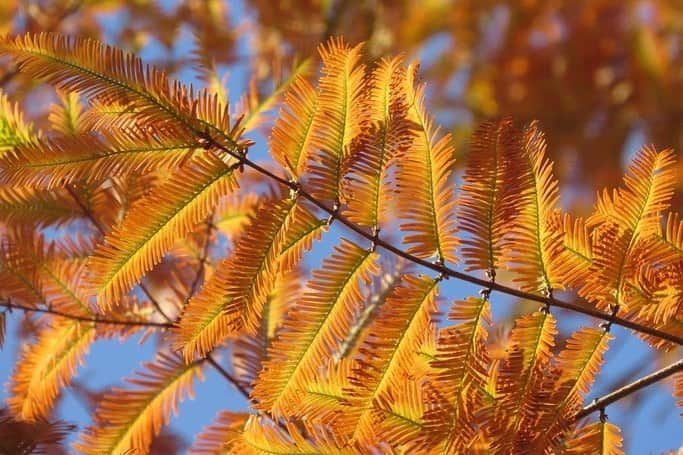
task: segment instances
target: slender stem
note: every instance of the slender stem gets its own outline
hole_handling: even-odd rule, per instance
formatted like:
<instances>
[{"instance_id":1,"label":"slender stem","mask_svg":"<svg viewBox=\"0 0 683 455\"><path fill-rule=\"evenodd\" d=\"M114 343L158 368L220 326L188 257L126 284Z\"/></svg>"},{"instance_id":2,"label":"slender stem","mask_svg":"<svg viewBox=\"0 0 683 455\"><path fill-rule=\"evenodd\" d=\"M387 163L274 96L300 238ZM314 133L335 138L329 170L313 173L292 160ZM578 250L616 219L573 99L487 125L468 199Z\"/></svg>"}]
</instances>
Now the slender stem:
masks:
<instances>
[{"instance_id":1,"label":"slender stem","mask_svg":"<svg viewBox=\"0 0 683 455\"><path fill-rule=\"evenodd\" d=\"M148 327L169 328L173 327L173 324L167 323L162 323L150 321L130 320L124 320L85 316L64 312L50 308L46 308L30 307L8 301L4 302L0 302L0 307L3 307L9 310L17 309L26 312L32 312L49 314L68 319L99 324Z\"/></svg>"},{"instance_id":2,"label":"slender stem","mask_svg":"<svg viewBox=\"0 0 683 455\"><path fill-rule=\"evenodd\" d=\"M596 399L589 405L585 407L576 415L576 419L582 418L596 411L605 409L605 407L634 393L674 374L683 370L683 359L656 371L614 391Z\"/></svg>"},{"instance_id":3,"label":"slender stem","mask_svg":"<svg viewBox=\"0 0 683 455\"><path fill-rule=\"evenodd\" d=\"M158 300L153 296L149 290L143 283L139 283L138 286L143 292L149 300L156 310L164 319L170 323L174 323L173 319L168 316L164 311L161 306Z\"/></svg>"},{"instance_id":4,"label":"slender stem","mask_svg":"<svg viewBox=\"0 0 683 455\"><path fill-rule=\"evenodd\" d=\"M199 264L193 281L190 287L190 291L183 305L183 307L188 303L192 296L196 293L199 283L203 276L208 255L209 248L211 244L211 237L214 226L213 221L213 214L207 218L207 226L204 243L199 259Z\"/></svg>"},{"instance_id":5,"label":"slender stem","mask_svg":"<svg viewBox=\"0 0 683 455\"><path fill-rule=\"evenodd\" d=\"M330 207L316 198L297 183L277 175L247 158L248 157L226 147L207 135L202 133L202 137L211 143L215 148L227 153L243 164L293 191L298 192L299 196L303 197L338 221L352 231L372 242L373 244L413 263L434 271L445 277L450 277L488 288L495 291L520 298L541 303L547 306L553 306L566 309L593 317L674 343L683 346L683 337L672 334L609 314L584 304L569 302L550 297L529 293L494 282L459 272L441 263L433 263L415 256L377 237L339 214L337 209Z\"/></svg>"},{"instance_id":6,"label":"slender stem","mask_svg":"<svg viewBox=\"0 0 683 455\"><path fill-rule=\"evenodd\" d=\"M224 368L209 354L205 359L228 381L246 398L251 401L249 393L239 382L237 378L236 378L231 374Z\"/></svg>"},{"instance_id":7,"label":"slender stem","mask_svg":"<svg viewBox=\"0 0 683 455\"><path fill-rule=\"evenodd\" d=\"M90 210L82 201L76 193L71 185L68 184L64 186L84 214L103 237L106 233L104 228L98 221Z\"/></svg>"}]
</instances>

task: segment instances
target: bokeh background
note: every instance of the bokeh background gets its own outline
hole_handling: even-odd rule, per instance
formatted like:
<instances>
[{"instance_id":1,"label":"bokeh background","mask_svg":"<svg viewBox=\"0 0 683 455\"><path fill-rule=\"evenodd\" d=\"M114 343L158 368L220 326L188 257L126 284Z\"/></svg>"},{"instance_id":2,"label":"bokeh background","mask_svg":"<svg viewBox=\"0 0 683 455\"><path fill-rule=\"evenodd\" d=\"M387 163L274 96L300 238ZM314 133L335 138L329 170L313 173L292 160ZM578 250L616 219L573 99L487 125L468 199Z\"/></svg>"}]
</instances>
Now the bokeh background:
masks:
<instances>
[{"instance_id":1,"label":"bokeh background","mask_svg":"<svg viewBox=\"0 0 683 455\"><path fill-rule=\"evenodd\" d=\"M225 91L238 112L243 95L249 88L265 96L294 60L315 55L318 44L331 36L341 35L353 43L365 41L367 59L400 53L410 60L421 60L422 78L429 83L428 99L431 110L445 130L453 133L460 167L467 160L469 135L480 121L507 114L524 121L538 118L548 138L549 148L561 186L563 207L585 215L594 204L596 189L618 185L626 163L636 150L647 143L683 151L683 2L675 0L431 0L402 1L382 0L244 0L154 0L0 0L0 34L49 30L94 37L136 53L185 82L206 85L196 70L197 60L215 68L218 76L208 82L212 89ZM628 453L675 453L683 444L683 424L671 392L671 384L663 382L608 408L609 419L622 426ZM133 337L122 344L115 340L98 342L92 349L72 388L63 396L56 417L84 426L99 392L139 368L140 362L153 360L156 338ZM156 453L167 453L165 443L185 447L220 409L243 410L247 402L217 375L209 372L205 381L196 385L195 399L186 401L168 431L155 444ZM615 327L615 337L593 395L602 394L679 358L682 352L656 353L632 334ZM38 127L45 124L48 107L56 98L53 90L22 77L10 63L0 63L0 86L18 100ZM6 381L20 348L14 335L27 321L16 311L8 319L8 342L0 353L0 380ZM535 306L497 296L493 301L498 332L504 333L512 316L533 310ZM598 322L559 310L561 340L581 325L594 325ZM267 160L267 131L270 123L265 120L261 132L251 135L257 144L255 157ZM442 293L459 299L478 291L450 281ZM679 211L683 206L680 190L674 201ZM307 258L313 267L321 257ZM204 52L194 52L201 41ZM323 256L324 246L315 253Z\"/></svg>"}]
</instances>

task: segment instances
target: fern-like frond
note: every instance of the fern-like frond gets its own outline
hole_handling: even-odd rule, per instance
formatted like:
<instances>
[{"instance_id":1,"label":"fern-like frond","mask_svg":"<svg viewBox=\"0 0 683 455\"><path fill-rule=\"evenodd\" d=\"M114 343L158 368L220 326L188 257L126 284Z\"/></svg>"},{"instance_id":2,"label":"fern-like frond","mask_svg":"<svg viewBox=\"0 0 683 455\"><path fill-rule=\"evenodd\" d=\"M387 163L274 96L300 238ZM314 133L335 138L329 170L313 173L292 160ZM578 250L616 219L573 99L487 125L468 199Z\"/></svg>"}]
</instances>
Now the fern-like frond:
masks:
<instances>
[{"instance_id":1,"label":"fern-like frond","mask_svg":"<svg viewBox=\"0 0 683 455\"><path fill-rule=\"evenodd\" d=\"M547 291L560 285L558 278L551 266L552 260L562 252L562 232L552 230L551 218L557 209L559 201L558 181L554 179L552 172L552 162L547 158L545 137L535 122L524 128L521 139L522 151L522 159L514 171L519 179L519 193L515 196L518 198L519 212L507 238L506 247L509 251L509 268L518 275L515 279L524 291Z\"/></svg>"},{"instance_id":2,"label":"fern-like frond","mask_svg":"<svg viewBox=\"0 0 683 455\"><path fill-rule=\"evenodd\" d=\"M12 375L9 384L7 404L14 415L23 420L34 422L48 417L62 388L68 385L83 357L96 337L94 325L67 320L54 320L51 324L40 330L34 343L25 347Z\"/></svg>"},{"instance_id":3,"label":"fern-like frond","mask_svg":"<svg viewBox=\"0 0 683 455\"><path fill-rule=\"evenodd\" d=\"M83 121L84 113L84 107L79 98L78 94L65 92L58 90L57 94L59 99L59 103L51 104L48 119L50 130L58 133L64 136L73 136L84 132L85 126Z\"/></svg>"},{"instance_id":4,"label":"fern-like frond","mask_svg":"<svg viewBox=\"0 0 683 455\"><path fill-rule=\"evenodd\" d=\"M434 257L438 261L457 263L455 250L459 242L455 217L456 202L454 187L451 177L454 170L455 154L449 134L440 137L439 129L429 115L425 103L425 86L417 84L415 80L415 68L409 68L406 80L407 101L410 107L408 119L417 125L411 146L399 159L396 174L398 203L396 208L406 220L400 224L401 230L407 234L403 242L409 245L407 252L424 259Z\"/></svg>"},{"instance_id":5,"label":"fern-like frond","mask_svg":"<svg viewBox=\"0 0 683 455\"><path fill-rule=\"evenodd\" d=\"M514 446L516 438L525 425L527 416L534 416L530 410L539 404L536 387L542 387L550 367L551 358L557 332L555 319L550 313L537 312L517 319L511 333L505 359L501 363L498 372L490 377L495 381L496 406L485 430L491 439L493 450L508 453Z\"/></svg>"},{"instance_id":6,"label":"fern-like frond","mask_svg":"<svg viewBox=\"0 0 683 455\"><path fill-rule=\"evenodd\" d=\"M131 210L121 224L105 237L104 244L97 248L89 264L92 273L91 286L97 291L99 304L105 308L113 300L117 300L137 283L154 265L158 264L167 250L179 239L188 233L214 209L221 197L230 193L236 186L232 168L211 155L191 161L178 175L156 189L154 193L139 201Z\"/></svg>"},{"instance_id":7,"label":"fern-like frond","mask_svg":"<svg viewBox=\"0 0 683 455\"><path fill-rule=\"evenodd\" d=\"M34 307L40 304L47 306L44 290L44 282L40 269L45 260L46 249L43 237L36 234L26 226L9 230L0 244L0 277L2 284L0 288L0 295L5 299L9 299L30 307Z\"/></svg>"},{"instance_id":8,"label":"fern-like frond","mask_svg":"<svg viewBox=\"0 0 683 455\"><path fill-rule=\"evenodd\" d=\"M575 422L576 413L580 411L585 397L589 392L603 362L604 355L613 336L601 329L589 328L582 328L576 332L567 340L565 349L561 351L558 357L557 366L560 373L550 398L549 406L538 415L534 426L535 440L529 441L526 447L530 447L533 454L535 450L560 450L563 439L571 429Z\"/></svg>"},{"instance_id":9,"label":"fern-like frond","mask_svg":"<svg viewBox=\"0 0 683 455\"><path fill-rule=\"evenodd\" d=\"M68 136L39 141L25 146L20 146L12 153L8 153L0 160L1 176L3 180L15 185L37 186L49 188L77 182L84 183L97 183L114 176L127 177L134 173L143 174L152 171L174 170L189 160L198 144L165 136L159 133L152 134L141 130L126 129L128 130L112 130L75 136Z\"/></svg>"},{"instance_id":10,"label":"fern-like frond","mask_svg":"<svg viewBox=\"0 0 683 455\"><path fill-rule=\"evenodd\" d=\"M630 230L634 237L645 237L657 232L662 215L668 207L676 185L675 156L669 148L660 152L652 147L643 147L636 155L630 164L624 177L623 186L611 194L606 190L598 194L595 211L589 220L589 224L593 225L606 222L617 222L621 228Z\"/></svg>"},{"instance_id":11,"label":"fern-like frond","mask_svg":"<svg viewBox=\"0 0 683 455\"><path fill-rule=\"evenodd\" d=\"M357 418L357 414L350 404L347 392L350 386L349 378L353 364L352 359L343 359L337 362L331 358L326 365L319 369L315 381L310 381L306 385L298 405L297 413L305 418L309 422L329 426L339 439L345 439L346 431Z\"/></svg>"},{"instance_id":12,"label":"fern-like frond","mask_svg":"<svg viewBox=\"0 0 683 455\"><path fill-rule=\"evenodd\" d=\"M345 358L354 358L358 355L358 351L369 334L370 325L377 316L379 312L379 308L384 305L389 297L400 283L401 278L404 274L404 266L400 263L387 267L391 270L385 270L373 283L369 291L369 298L362 309L358 314L351 329L337 351L334 356L335 362Z\"/></svg>"},{"instance_id":13,"label":"fern-like frond","mask_svg":"<svg viewBox=\"0 0 683 455\"><path fill-rule=\"evenodd\" d=\"M298 200L293 208L288 220L279 245L277 257L278 262L278 266L282 272L289 271L299 264L305 252L311 250L313 243L321 238L324 232L327 232L328 226L326 220L316 218L314 214L302 200Z\"/></svg>"},{"instance_id":14,"label":"fern-like frond","mask_svg":"<svg viewBox=\"0 0 683 455\"><path fill-rule=\"evenodd\" d=\"M550 258L551 267L560 287L567 289L578 289L588 280L593 259L591 233L583 218L573 218L569 213L560 214L558 213L550 218L550 231L563 232L563 248L557 256Z\"/></svg>"},{"instance_id":15,"label":"fern-like frond","mask_svg":"<svg viewBox=\"0 0 683 455\"><path fill-rule=\"evenodd\" d=\"M642 261L655 267L666 267L683 261L683 223L678 212L671 212L667 215L664 227L659 226L656 232L648 238L643 239L641 246L644 256Z\"/></svg>"},{"instance_id":16,"label":"fern-like frond","mask_svg":"<svg viewBox=\"0 0 683 455\"><path fill-rule=\"evenodd\" d=\"M624 179L624 185L611 194L606 190L598 194L595 211L586 222L594 228L595 241L593 266L589 279L580 291L580 295L595 303L601 308L624 304L623 291L628 281L634 278L643 260L636 253L639 240L647 240L660 231L661 216L669 206L675 184L674 157L670 150L658 152L653 148L647 147L640 150L628 169Z\"/></svg>"},{"instance_id":17,"label":"fern-like frond","mask_svg":"<svg viewBox=\"0 0 683 455\"><path fill-rule=\"evenodd\" d=\"M11 103L4 92L0 90L0 158L9 151L13 150L16 146L30 144L34 142L41 137L40 133L35 131L32 124L25 121L23 114L20 110L18 104Z\"/></svg>"},{"instance_id":18,"label":"fern-like frond","mask_svg":"<svg viewBox=\"0 0 683 455\"><path fill-rule=\"evenodd\" d=\"M516 196L520 190L518 176L508 175L519 165L515 162L521 159L520 137L509 118L496 122L485 122L473 133L469 156L460 190L457 213L460 229L470 235L463 239L461 252L465 262L467 271L480 270L491 272L497 270L505 259L503 240L508 227L516 215L519 200Z\"/></svg>"},{"instance_id":19,"label":"fern-like frond","mask_svg":"<svg viewBox=\"0 0 683 455\"><path fill-rule=\"evenodd\" d=\"M293 83L285 95L285 102L273 127L270 138L270 149L273 156L288 172L291 178L298 180L302 175L309 157L312 153L313 139L313 122L317 111L318 101L318 96L314 87L304 77L298 77Z\"/></svg>"},{"instance_id":20,"label":"fern-like frond","mask_svg":"<svg viewBox=\"0 0 683 455\"><path fill-rule=\"evenodd\" d=\"M319 221L295 201L288 199L270 200L257 212L253 221L229 258L219 265L216 272L199 292L191 299L181 320L178 332L178 343L188 361L196 355L203 357L229 334L244 330L252 335L257 332L263 306L275 283L278 268L283 272L299 261L292 254L301 253L311 243L306 243L307 234L310 230L309 223L317 225ZM297 235L305 236L302 247L292 246L290 252L284 254L282 247L288 243L296 244Z\"/></svg>"},{"instance_id":21,"label":"fern-like frond","mask_svg":"<svg viewBox=\"0 0 683 455\"><path fill-rule=\"evenodd\" d=\"M486 405L485 391L487 386L489 361L486 346L488 335L486 324L491 325L490 304L487 299L477 298L470 298L466 300L454 302L448 320L458 321L458 324L441 330L438 340L436 358L432 363L436 370L433 381L449 405L449 415L445 423L442 414L438 409L434 414L428 413L425 419L425 427L439 429L445 426L446 432L444 449L448 452L463 452L467 451L477 432L478 416Z\"/></svg>"},{"instance_id":22,"label":"fern-like frond","mask_svg":"<svg viewBox=\"0 0 683 455\"><path fill-rule=\"evenodd\" d=\"M350 455L355 453L352 449L345 447L342 442L336 440L326 427L309 425L304 422L289 422L284 424L284 428L270 424L262 418L252 416L246 423L241 435L229 442L231 453L237 453L247 455L307 455L314 454L337 455Z\"/></svg>"},{"instance_id":23,"label":"fern-like frond","mask_svg":"<svg viewBox=\"0 0 683 455\"><path fill-rule=\"evenodd\" d=\"M277 262L282 243L288 232L290 225L296 217L297 206L296 201L289 199L270 201L255 217L255 221L240 240L232 254L234 267L222 284L224 291L222 298L226 315L237 330L245 328L248 333L256 333L264 304L275 283ZM222 274L219 270L214 279L220 280Z\"/></svg>"},{"instance_id":24,"label":"fern-like frond","mask_svg":"<svg viewBox=\"0 0 683 455\"><path fill-rule=\"evenodd\" d=\"M567 448L561 453L569 455L580 455L589 453L599 455L624 455L622 448L622 438L620 428L613 424L605 421L600 421L580 427L567 443Z\"/></svg>"},{"instance_id":25,"label":"fern-like frond","mask_svg":"<svg viewBox=\"0 0 683 455\"><path fill-rule=\"evenodd\" d=\"M16 455L48 455L65 453L63 443L70 433L75 430L75 425L69 424L59 421L43 421L31 423L17 420L11 417L6 409L0 407L0 453Z\"/></svg>"},{"instance_id":26,"label":"fern-like frond","mask_svg":"<svg viewBox=\"0 0 683 455\"><path fill-rule=\"evenodd\" d=\"M392 447L405 450L405 453L420 452L426 446L423 417L426 412L426 401L424 397L424 386L419 380L406 378L399 383L390 387L378 398L374 411L377 415L373 420L377 422L373 430L378 441L384 441Z\"/></svg>"},{"instance_id":27,"label":"fern-like frond","mask_svg":"<svg viewBox=\"0 0 683 455\"><path fill-rule=\"evenodd\" d=\"M633 238L630 230L620 230L618 225L614 223L606 223L594 229L592 233L592 242L593 260L587 278L577 292L589 301L594 302L601 308L607 308L619 302L620 293L624 280L627 275L626 266L626 257ZM631 273L636 272L631 269Z\"/></svg>"},{"instance_id":28,"label":"fern-like frond","mask_svg":"<svg viewBox=\"0 0 683 455\"><path fill-rule=\"evenodd\" d=\"M78 365L82 363L83 357L100 332L94 324L71 319L57 317L49 320L47 324L39 328L34 341L26 345L10 379L8 404L12 413L23 420L34 421L46 418L50 415L61 389L69 385ZM82 291L82 279L85 274L84 260L68 258L64 254L70 250L52 244L46 250L41 237L34 239L18 232L14 240L24 242L34 240L36 244L31 251L24 251L23 255L33 262L35 269L35 280L42 296L42 304L47 307L68 314L93 318L97 316L90 307Z\"/></svg>"},{"instance_id":29,"label":"fern-like frond","mask_svg":"<svg viewBox=\"0 0 683 455\"><path fill-rule=\"evenodd\" d=\"M377 273L377 255L361 248L348 240L342 240L331 256L323 262L322 268L313 272L313 277L308 284L309 290L289 312L272 346L268 360L260 374L253 393L258 409L267 410L276 415L291 416L297 413L299 396L309 383L315 382L318 368L327 364L325 360L341 343L353 322L355 307L361 303L361 282L369 284L371 274Z\"/></svg>"},{"instance_id":30,"label":"fern-like frond","mask_svg":"<svg viewBox=\"0 0 683 455\"><path fill-rule=\"evenodd\" d=\"M261 200L258 194L254 193L249 193L239 192L223 199L218 207L214 216L214 225L229 241L233 242L241 235L253 216Z\"/></svg>"},{"instance_id":31,"label":"fern-like frond","mask_svg":"<svg viewBox=\"0 0 683 455\"><path fill-rule=\"evenodd\" d=\"M81 434L79 442L74 444L74 448L85 454L120 453L130 450L146 453L153 439L169 421L171 412L177 413L177 404L187 395L192 396L192 385L195 378L203 379L203 375L199 364L195 363L187 365L180 356L161 352L153 363L147 363L144 371L139 372L137 376L126 380L133 388L114 388L102 398L94 415L94 425L90 426Z\"/></svg>"},{"instance_id":32,"label":"fern-like frond","mask_svg":"<svg viewBox=\"0 0 683 455\"><path fill-rule=\"evenodd\" d=\"M243 330L235 335L233 350L233 370L236 377L246 390L251 390L260 371L268 356L268 351L275 336L275 331L281 326L285 313L301 295L302 287L302 271L297 268L285 272L280 271L260 317L258 333L250 334Z\"/></svg>"},{"instance_id":33,"label":"fern-like frond","mask_svg":"<svg viewBox=\"0 0 683 455\"><path fill-rule=\"evenodd\" d=\"M189 452L192 455L222 455L228 453L231 448L231 442L239 438L249 417L249 414L243 413L235 413L227 411L221 411L214 420L212 424L203 429L197 436L192 447Z\"/></svg>"},{"instance_id":34,"label":"fern-like frond","mask_svg":"<svg viewBox=\"0 0 683 455\"><path fill-rule=\"evenodd\" d=\"M76 92L97 100L102 104L125 105L128 110L135 113L132 117L137 127L171 130L180 137L195 137L208 132L226 147L234 148L243 147L247 143L239 141L239 124L231 125L228 108L206 92L199 93L196 98L192 89L188 89L178 82L170 83L165 73L153 67L143 65L140 59L121 50L88 38L73 38L53 33L27 34L21 36L4 38L0 44L0 53L13 56L21 71L69 92ZM129 116L114 116L111 126L131 125Z\"/></svg>"},{"instance_id":35,"label":"fern-like frond","mask_svg":"<svg viewBox=\"0 0 683 455\"><path fill-rule=\"evenodd\" d=\"M438 292L438 282L430 278L406 275L400 284L389 297L367 329L365 338L359 349L358 365L354 368L351 380L353 386L349 391L354 407L361 409L351 433L354 440L362 447L366 447L375 440L373 414L374 402L392 386L397 387L400 378L407 371L414 371L416 354L419 350L421 342L426 333L434 331L434 316L437 312L436 299Z\"/></svg>"},{"instance_id":36,"label":"fern-like frond","mask_svg":"<svg viewBox=\"0 0 683 455\"><path fill-rule=\"evenodd\" d=\"M354 142L349 159L350 163L343 187L343 198L347 203L347 208L343 212L349 220L366 227L377 228L386 221L386 211L391 198L390 183L387 179L390 174L389 163L398 155L406 150L412 140L411 125L406 116L407 110L405 79L405 71L400 58L382 60L366 80L366 93L363 97L364 109L367 117L358 138Z\"/></svg>"},{"instance_id":37,"label":"fern-like frond","mask_svg":"<svg viewBox=\"0 0 683 455\"><path fill-rule=\"evenodd\" d=\"M49 225L62 225L68 222L84 218L81 209L65 189L46 190L20 186L7 186L0 186L0 221L10 224L17 223L24 223L41 227Z\"/></svg>"},{"instance_id":38,"label":"fern-like frond","mask_svg":"<svg viewBox=\"0 0 683 455\"><path fill-rule=\"evenodd\" d=\"M345 159L350 155L352 143L356 140L367 115L364 111L361 96L363 92L365 67L361 62L361 44L351 48L341 39L332 38L326 46L320 46L319 50L323 64L322 75L319 81L318 107L313 120L313 136L312 145L315 152L311 157L307 170L310 190L320 200L339 202Z\"/></svg>"}]
</instances>

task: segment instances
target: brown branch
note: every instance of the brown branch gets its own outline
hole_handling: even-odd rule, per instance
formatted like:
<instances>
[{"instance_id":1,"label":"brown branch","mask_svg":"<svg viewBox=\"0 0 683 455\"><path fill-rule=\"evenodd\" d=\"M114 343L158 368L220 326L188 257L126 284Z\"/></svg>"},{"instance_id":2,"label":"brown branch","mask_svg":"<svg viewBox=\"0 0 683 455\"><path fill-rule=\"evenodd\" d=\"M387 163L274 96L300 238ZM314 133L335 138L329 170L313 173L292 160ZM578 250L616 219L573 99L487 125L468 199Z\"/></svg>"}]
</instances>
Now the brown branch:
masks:
<instances>
[{"instance_id":1,"label":"brown branch","mask_svg":"<svg viewBox=\"0 0 683 455\"><path fill-rule=\"evenodd\" d=\"M205 266L208 257L208 253L211 242L211 237L214 226L213 221L213 214L207 218L207 226L204 243L199 258L199 264L193 281L190 287L190 291L183 305L183 307L188 303L191 298L196 292L200 281L204 274Z\"/></svg>"},{"instance_id":2,"label":"brown branch","mask_svg":"<svg viewBox=\"0 0 683 455\"><path fill-rule=\"evenodd\" d=\"M207 355L206 360L228 381L248 400L251 401L250 395L248 391L239 383L238 379L231 374L218 363L211 355Z\"/></svg>"},{"instance_id":3,"label":"brown branch","mask_svg":"<svg viewBox=\"0 0 683 455\"><path fill-rule=\"evenodd\" d=\"M104 228L98 221L90 210L77 195L73 187L68 184L64 186L79 207L83 213L90 221L93 225L99 232L104 237L106 233Z\"/></svg>"},{"instance_id":4,"label":"brown branch","mask_svg":"<svg viewBox=\"0 0 683 455\"><path fill-rule=\"evenodd\" d=\"M550 297L529 293L485 279L475 277L455 270L441 263L434 263L417 257L381 239L357 225L338 213L338 209L328 206L303 189L298 182L290 181L272 172L249 159L246 155L234 150L229 149L206 133L195 131L199 136L209 142L214 148L227 153L241 163L270 178L306 199L338 221L349 229L373 243L373 244L415 264L434 271L445 277L450 277L512 296L540 303L549 307L559 307L600 319L626 328L653 336L683 346L683 337L668 333L663 331L621 318L613 314L603 312L587 305L569 302Z\"/></svg>"},{"instance_id":5,"label":"brown branch","mask_svg":"<svg viewBox=\"0 0 683 455\"><path fill-rule=\"evenodd\" d=\"M0 302L0 307L3 307L10 311L16 309L26 312L32 312L49 314L67 319L79 321L110 325L135 326L166 328L171 328L174 324L137 320L124 320L95 317L91 317L78 315L60 311L52 308L46 308L30 307L15 303L8 300L5 302Z\"/></svg>"},{"instance_id":6,"label":"brown branch","mask_svg":"<svg viewBox=\"0 0 683 455\"><path fill-rule=\"evenodd\" d=\"M607 406L632 394L640 390L683 370L683 359L682 359L668 366L654 372L612 392L596 399L589 405L585 407L576 415L575 419L580 419L598 410L604 410Z\"/></svg>"}]
</instances>

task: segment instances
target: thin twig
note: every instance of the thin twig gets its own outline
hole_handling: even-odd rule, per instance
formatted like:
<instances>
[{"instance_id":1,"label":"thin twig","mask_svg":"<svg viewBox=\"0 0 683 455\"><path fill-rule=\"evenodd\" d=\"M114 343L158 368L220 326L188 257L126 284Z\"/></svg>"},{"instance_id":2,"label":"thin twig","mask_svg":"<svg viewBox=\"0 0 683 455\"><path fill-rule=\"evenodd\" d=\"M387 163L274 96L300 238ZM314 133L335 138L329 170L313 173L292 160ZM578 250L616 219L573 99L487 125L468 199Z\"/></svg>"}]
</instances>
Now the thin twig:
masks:
<instances>
[{"instance_id":1,"label":"thin twig","mask_svg":"<svg viewBox=\"0 0 683 455\"><path fill-rule=\"evenodd\" d=\"M641 378L627 385L596 399L589 405L585 407L576 415L576 419L580 419L598 410L604 410L607 406L632 394L644 388L683 370L683 359L678 361L651 374Z\"/></svg>"},{"instance_id":2,"label":"thin twig","mask_svg":"<svg viewBox=\"0 0 683 455\"><path fill-rule=\"evenodd\" d=\"M32 312L50 314L67 319L100 324L130 326L159 327L158 328L172 328L174 324L149 321L133 320L124 320L95 317L82 316L53 309L54 308L46 308L30 307L8 301L4 302L0 302L0 307L3 307L9 310L17 309L25 312Z\"/></svg>"},{"instance_id":3,"label":"thin twig","mask_svg":"<svg viewBox=\"0 0 683 455\"><path fill-rule=\"evenodd\" d=\"M205 265L208 257L209 248L211 244L210 240L214 226L213 221L213 214L207 218L207 228L203 247L199 257L199 264L193 281L190 287L190 291L183 305L183 307L188 303L190 299L196 292L200 281L204 274Z\"/></svg>"},{"instance_id":4,"label":"thin twig","mask_svg":"<svg viewBox=\"0 0 683 455\"><path fill-rule=\"evenodd\" d=\"M84 214L103 237L106 233L104 228L94 216L90 210L83 202L79 197L71 186L68 184L64 186Z\"/></svg>"},{"instance_id":5,"label":"thin twig","mask_svg":"<svg viewBox=\"0 0 683 455\"><path fill-rule=\"evenodd\" d=\"M248 391L241 385L237 378L236 378L226 370L209 354L205 359L227 380L246 398L251 401L250 395Z\"/></svg>"}]
</instances>

